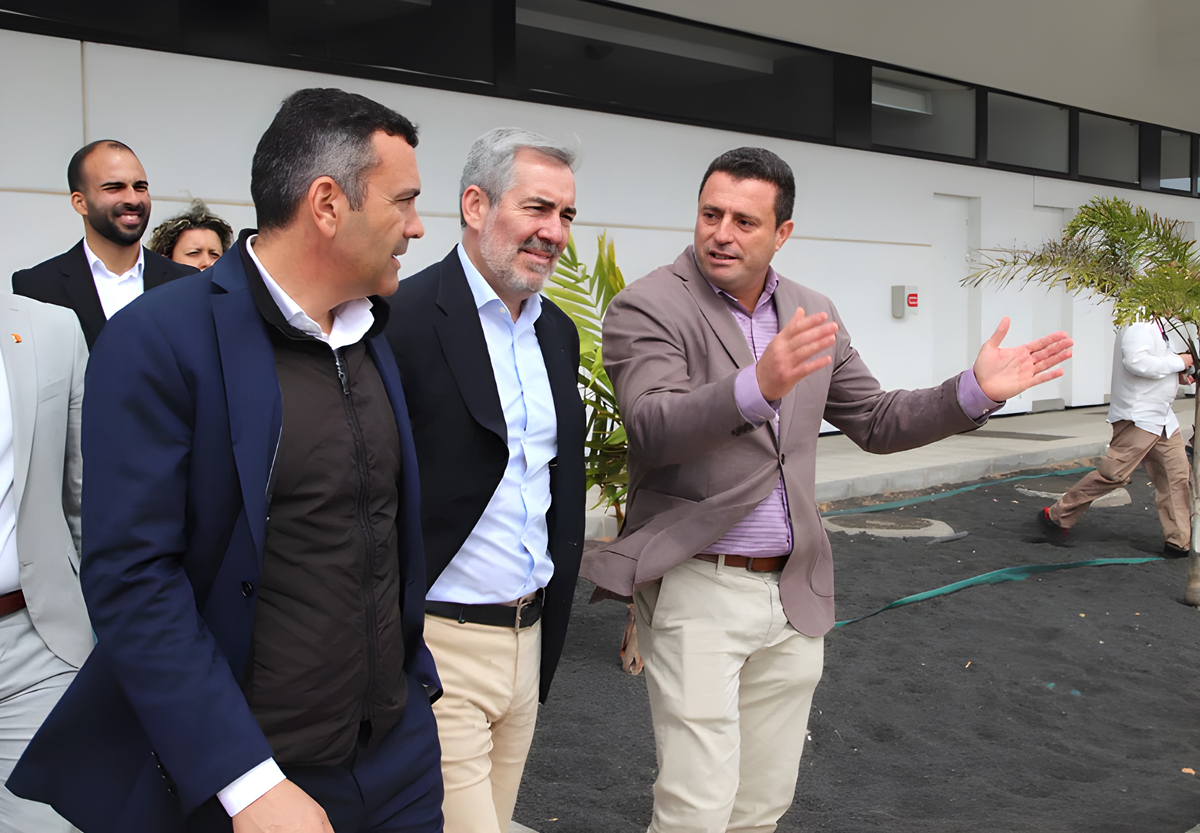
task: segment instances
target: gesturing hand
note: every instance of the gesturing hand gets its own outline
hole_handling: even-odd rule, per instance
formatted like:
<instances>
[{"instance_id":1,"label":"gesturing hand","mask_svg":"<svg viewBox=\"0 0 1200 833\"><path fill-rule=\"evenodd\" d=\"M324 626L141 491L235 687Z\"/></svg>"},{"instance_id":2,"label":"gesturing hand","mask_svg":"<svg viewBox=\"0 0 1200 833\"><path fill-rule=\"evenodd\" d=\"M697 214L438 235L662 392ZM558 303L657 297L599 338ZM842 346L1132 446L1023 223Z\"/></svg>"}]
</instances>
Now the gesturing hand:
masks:
<instances>
[{"instance_id":1,"label":"gesturing hand","mask_svg":"<svg viewBox=\"0 0 1200 833\"><path fill-rule=\"evenodd\" d=\"M1000 346L1010 326L1010 318L1004 317L994 333L982 347L974 364L976 380L984 394L994 401L1002 401L1015 397L1032 386L1060 377L1064 370L1054 367L1072 356L1073 340L1064 332L1057 332L1013 348L1004 348Z\"/></svg>"},{"instance_id":2,"label":"gesturing hand","mask_svg":"<svg viewBox=\"0 0 1200 833\"><path fill-rule=\"evenodd\" d=\"M291 781L285 779L232 818L233 833L335 833L322 807Z\"/></svg>"},{"instance_id":3,"label":"gesturing hand","mask_svg":"<svg viewBox=\"0 0 1200 833\"><path fill-rule=\"evenodd\" d=\"M834 346L838 324L827 321L828 315L822 312L808 317L802 308L798 308L792 318L769 343L756 367L756 378L763 397L768 401L778 400L790 391L801 379L832 362L832 355L827 355L814 359L815 354Z\"/></svg>"}]
</instances>

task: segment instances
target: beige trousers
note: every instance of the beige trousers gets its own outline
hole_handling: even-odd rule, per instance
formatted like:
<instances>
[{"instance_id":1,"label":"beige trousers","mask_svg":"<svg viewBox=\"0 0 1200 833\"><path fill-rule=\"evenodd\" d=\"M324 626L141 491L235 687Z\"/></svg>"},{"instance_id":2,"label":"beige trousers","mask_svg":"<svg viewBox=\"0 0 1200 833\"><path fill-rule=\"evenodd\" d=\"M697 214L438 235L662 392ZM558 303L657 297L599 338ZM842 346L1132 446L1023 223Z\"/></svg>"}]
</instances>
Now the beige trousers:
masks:
<instances>
[{"instance_id":1,"label":"beige trousers","mask_svg":"<svg viewBox=\"0 0 1200 833\"><path fill-rule=\"evenodd\" d=\"M823 639L801 635L787 621L779 599L779 573L759 573L693 559L668 572L658 585L640 589L634 595L639 642L645 663L659 771L654 787L654 810L648 833L770 833L793 800L812 698L822 672Z\"/></svg>"},{"instance_id":2,"label":"beige trousers","mask_svg":"<svg viewBox=\"0 0 1200 833\"><path fill-rule=\"evenodd\" d=\"M441 748L445 796L443 806L446 833L508 833L525 764L532 740L537 716L541 653L541 623L522 629L475 624L426 615L424 638L435 659L444 693L433 705Z\"/></svg>"},{"instance_id":3,"label":"beige trousers","mask_svg":"<svg viewBox=\"0 0 1200 833\"><path fill-rule=\"evenodd\" d=\"M1086 475L1049 509L1050 518L1063 528L1071 529L1094 500L1131 482L1131 475L1140 462L1144 465L1154 487L1157 507L1166 542L1184 549L1189 548L1191 536L1191 500L1188 464L1180 433L1177 429L1168 439L1137 428L1132 421L1123 420L1112 424L1113 436L1106 454L1096 470Z\"/></svg>"}]
</instances>

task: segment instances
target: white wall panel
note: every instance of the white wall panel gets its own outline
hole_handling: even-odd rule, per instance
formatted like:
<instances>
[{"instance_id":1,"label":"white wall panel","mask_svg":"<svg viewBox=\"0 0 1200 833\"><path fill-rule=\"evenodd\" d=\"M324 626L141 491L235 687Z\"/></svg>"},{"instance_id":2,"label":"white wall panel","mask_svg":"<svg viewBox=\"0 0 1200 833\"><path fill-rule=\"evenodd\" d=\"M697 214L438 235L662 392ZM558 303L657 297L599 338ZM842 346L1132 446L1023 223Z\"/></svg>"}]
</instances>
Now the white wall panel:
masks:
<instances>
[{"instance_id":1,"label":"white wall panel","mask_svg":"<svg viewBox=\"0 0 1200 833\"><path fill-rule=\"evenodd\" d=\"M51 189L66 192L66 167L71 156L83 143L80 42L0 30L0 188Z\"/></svg>"},{"instance_id":2,"label":"white wall panel","mask_svg":"<svg viewBox=\"0 0 1200 833\"><path fill-rule=\"evenodd\" d=\"M0 228L5 230L0 247L0 286L6 291L11 290L11 276L13 272L34 265L70 249L82 236L82 221L70 207L66 196L5 191L0 190Z\"/></svg>"},{"instance_id":3,"label":"white wall panel","mask_svg":"<svg viewBox=\"0 0 1200 833\"><path fill-rule=\"evenodd\" d=\"M417 203L427 230L403 259L403 277L442 259L458 240L457 189L463 158L472 140L491 127L519 124L579 147L577 244L583 261L594 263L596 236L607 229L628 282L674 260L691 241L700 178L714 155L741 144L771 147L793 165L797 178L796 235L775 258L778 271L832 297L867 362L885 387L919 387L937 383L954 370L964 368L1004 314L1012 317L1009 345L1068 324L1078 343L1071 373L1060 382L1008 404L1008 412L1028 411L1033 400L1062 397L1069 405L1099 404L1107 392L1112 339L1106 312L1086 300L1047 297L1043 290L963 290L957 283L966 246L1035 245L1059 230L1064 217L1097 193L1116 194L1187 222L1200 220L1200 201L972 167L400 85L116 47L87 44L83 51L85 102L65 96L71 80L61 67L37 75L8 107L42 134L71 134L61 147L38 147L34 165L21 165L22 188L59 189L67 158L78 146L85 109L88 139L111 135L131 144L145 163L156 200L152 225L179 211L191 196L203 198L236 228L254 224L249 201L249 164L258 139L286 94L305 86L338 86L370 96L410 116L422 130L418 155L424 190ZM0 275L52 256L78 240L81 225L64 198L5 192L0 181L0 218L11 237L0 255ZM199 79L223 93L224 105L216 117L200 122L174 94L180 78ZM0 32L0 62L10 61L10 48L38 61L46 48L74 54L78 73L79 44ZM917 285L924 296L918 315L897 321L890 314L890 286ZM136 98L156 106L131 106L128 85L113 80L130 76L141 79ZM0 148L13 134L8 120L0 126ZM13 94L7 75L0 77L0 97ZM965 205L967 230L961 233Z\"/></svg>"}]
</instances>

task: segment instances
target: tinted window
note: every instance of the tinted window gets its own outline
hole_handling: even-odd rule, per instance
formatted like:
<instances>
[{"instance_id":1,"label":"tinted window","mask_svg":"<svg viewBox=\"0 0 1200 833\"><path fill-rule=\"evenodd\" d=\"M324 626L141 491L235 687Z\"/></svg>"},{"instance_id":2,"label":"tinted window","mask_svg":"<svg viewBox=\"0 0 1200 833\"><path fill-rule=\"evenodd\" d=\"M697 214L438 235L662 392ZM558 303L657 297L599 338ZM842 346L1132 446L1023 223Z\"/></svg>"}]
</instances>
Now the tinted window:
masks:
<instances>
[{"instance_id":1,"label":"tinted window","mask_svg":"<svg viewBox=\"0 0 1200 833\"><path fill-rule=\"evenodd\" d=\"M808 50L574 0L517 0L516 68L518 85L530 90L554 93L650 114L790 135L832 138L832 57Z\"/></svg>"},{"instance_id":2,"label":"tinted window","mask_svg":"<svg viewBox=\"0 0 1200 833\"><path fill-rule=\"evenodd\" d=\"M996 93L988 93L988 159L993 162L1065 173L1068 171L1069 117L1067 108Z\"/></svg>"},{"instance_id":3,"label":"tinted window","mask_svg":"<svg viewBox=\"0 0 1200 833\"><path fill-rule=\"evenodd\" d=\"M966 157L975 157L975 90L969 87L906 73L875 67L872 73L872 140L874 144Z\"/></svg>"},{"instance_id":4,"label":"tinted window","mask_svg":"<svg viewBox=\"0 0 1200 833\"><path fill-rule=\"evenodd\" d=\"M1079 172L1081 176L1135 183L1139 181L1138 156L1139 126L1135 123L1082 112L1079 118Z\"/></svg>"},{"instance_id":5,"label":"tinted window","mask_svg":"<svg viewBox=\"0 0 1200 833\"><path fill-rule=\"evenodd\" d=\"M277 49L287 54L362 65L411 70L448 77L487 81L493 79L491 34L492 0L358 0L334 3L329 0L269 0L270 38Z\"/></svg>"},{"instance_id":6,"label":"tinted window","mask_svg":"<svg viewBox=\"0 0 1200 833\"><path fill-rule=\"evenodd\" d=\"M1161 171L1160 188L1183 191L1191 191L1191 135L1164 130L1161 133Z\"/></svg>"}]
</instances>

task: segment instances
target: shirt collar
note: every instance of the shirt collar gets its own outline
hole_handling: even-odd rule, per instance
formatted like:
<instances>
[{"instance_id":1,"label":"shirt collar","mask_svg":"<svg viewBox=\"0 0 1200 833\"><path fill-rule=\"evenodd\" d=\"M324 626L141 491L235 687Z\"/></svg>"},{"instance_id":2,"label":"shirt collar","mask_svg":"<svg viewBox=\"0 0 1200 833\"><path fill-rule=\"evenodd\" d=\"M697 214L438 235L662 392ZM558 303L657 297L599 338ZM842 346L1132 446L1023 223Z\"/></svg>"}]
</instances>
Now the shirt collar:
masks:
<instances>
[{"instance_id":1,"label":"shirt collar","mask_svg":"<svg viewBox=\"0 0 1200 833\"><path fill-rule=\"evenodd\" d=\"M259 273L272 299L289 325L302 333L327 343L334 350L359 342L375 324L375 317L372 311L372 302L367 298L352 299L339 305L332 310L334 318L332 329L327 335L320 327L272 278L256 255L252 243L258 236L254 234L246 237L245 242L246 251Z\"/></svg>"},{"instance_id":2,"label":"shirt collar","mask_svg":"<svg viewBox=\"0 0 1200 833\"><path fill-rule=\"evenodd\" d=\"M90 248L85 237L82 242L85 255L94 278L107 278L117 280L122 280L131 276L141 279L144 273L144 248L139 245L137 262L131 269L120 275L112 272Z\"/></svg>"},{"instance_id":3,"label":"shirt collar","mask_svg":"<svg viewBox=\"0 0 1200 833\"><path fill-rule=\"evenodd\" d=\"M779 278L773 267L769 265L763 290L754 309L750 311L751 315L773 298L773 294L777 287ZM744 309L739 301L724 290L714 284L705 277L706 282L715 293L740 309Z\"/></svg>"},{"instance_id":4,"label":"shirt collar","mask_svg":"<svg viewBox=\"0 0 1200 833\"><path fill-rule=\"evenodd\" d=\"M460 242L456 249L477 309L481 311L489 304L494 303L500 308L505 310L511 322L511 314L495 291L471 261ZM525 300L516 323L524 321L535 321L541 313L541 295L536 293Z\"/></svg>"}]
</instances>

